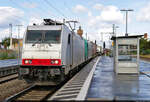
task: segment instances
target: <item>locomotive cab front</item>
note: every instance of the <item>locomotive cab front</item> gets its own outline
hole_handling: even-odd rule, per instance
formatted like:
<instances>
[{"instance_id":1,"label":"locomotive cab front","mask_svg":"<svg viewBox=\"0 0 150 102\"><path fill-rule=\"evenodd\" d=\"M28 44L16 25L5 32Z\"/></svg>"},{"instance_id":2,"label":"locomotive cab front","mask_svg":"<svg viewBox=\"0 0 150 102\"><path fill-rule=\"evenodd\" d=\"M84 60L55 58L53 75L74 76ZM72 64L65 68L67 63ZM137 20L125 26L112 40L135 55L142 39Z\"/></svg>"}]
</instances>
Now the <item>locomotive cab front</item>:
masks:
<instances>
[{"instance_id":1,"label":"locomotive cab front","mask_svg":"<svg viewBox=\"0 0 150 102\"><path fill-rule=\"evenodd\" d=\"M61 40L62 26L60 25L34 25L32 26L28 26L27 29L26 33L24 37L22 52L22 64L20 70L20 76L24 78L25 80L30 81L38 81L57 80L57 77L63 77L61 76L60 76L62 72L61 69L62 65L61 58Z\"/></svg>"}]
</instances>

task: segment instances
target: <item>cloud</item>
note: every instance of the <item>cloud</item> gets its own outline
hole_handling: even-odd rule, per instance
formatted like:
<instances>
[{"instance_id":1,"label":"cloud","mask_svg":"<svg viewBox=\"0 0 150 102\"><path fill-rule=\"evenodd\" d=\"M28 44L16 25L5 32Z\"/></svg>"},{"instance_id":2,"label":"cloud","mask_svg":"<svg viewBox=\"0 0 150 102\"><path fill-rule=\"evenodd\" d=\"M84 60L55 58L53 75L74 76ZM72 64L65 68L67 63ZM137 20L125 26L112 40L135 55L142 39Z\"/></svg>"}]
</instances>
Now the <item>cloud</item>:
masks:
<instances>
[{"instance_id":1,"label":"cloud","mask_svg":"<svg viewBox=\"0 0 150 102\"><path fill-rule=\"evenodd\" d=\"M123 17L123 16L119 10L116 6L107 6L105 10L102 11L100 17L101 21L109 23L118 23L116 24L121 23L122 23Z\"/></svg>"},{"instance_id":2,"label":"cloud","mask_svg":"<svg viewBox=\"0 0 150 102\"><path fill-rule=\"evenodd\" d=\"M87 26L85 28L86 30L85 31L89 33L88 35L91 41L92 39L92 41L97 40L97 41L101 38L99 37L101 36L96 34L100 34L100 32L112 32L112 24L123 24L123 15L120 11L119 8L113 5L109 5L105 6L101 4L96 4L92 7L97 10L96 11L97 13L96 12L95 14L95 10L91 10L87 9L83 11L85 12L86 10L87 14L87 18L82 19L81 23ZM104 37L107 38L108 40L108 37ZM80 12L79 9L78 12ZM104 40L106 40L105 38Z\"/></svg>"},{"instance_id":3,"label":"cloud","mask_svg":"<svg viewBox=\"0 0 150 102\"><path fill-rule=\"evenodd\" d=\"M90 17L92 17L92 12L90 10L88 13L89 18Z\"/></svg>"},{"instance_id":4,"label":"cloud","mask_svg":"<svg viewBox=\"0 0 150 102\"><path fill-rule=\"evenodd\" d=\"M141 8L137 15L137 17L136 17L138 21L145 21L146 23L146 21L150 22L150 12L149 14L150 8L150 1L145 7Z\"/></svg>"},{"instance_id":5,"label":"cloud","mask_svg":"<svg viewBox=\"0 0 150 102\"><path fill-rule=\"evenodd\" d=\"M76 13L83 13L88 11L88 9L82 5L79 4L77 5L73 8L73 11Z\"/></svg>"},{"instance_id":6,"label":"cloud","mask_svg":"<svg viewBox=\"0 0 150 102\"><path fill-rule=\"evenodd\" d=\"M119 11L117 7L113 6L108 6L104 8L108 8L103 10L102 10L99 15L90 17L89 16L88 23L89 28L93 27L95 29L103 28L104 27L109 28L107 27L112 27L112 24L122 24L123 22L123 16L120 11Z\"/></svg>"},{"instance_id":7,"label":"cloud","mask_svg":"<svg viewBox=\"0 0 150 102\"><path fill-rule=\"evenodd\" d=\"M1 14L0 21L0 28L7 28L9 24L9 23L16 24L20 24L21 22L20 18L24 15L24 12L18 9L10 7L0 7L0 16Z\"/></svg>"},{"instance_id":8,"label":"cloud","mask_svg":"<svg viewBox=\"0 0 150 102\"><path fill-rule=\"evenodd\" d=\"M0 7L0 16L1 14L0 19L0 40L2 40L2 38L7 37L9 37L9 24L12 23L13 25L13 29L17 27L14 25L21 24L22 24L22 20L21 17L23 17L24 13L24 12L18 9L10 7ZM12 32L15 34L17 34L17 31Z\"/></svg>"},{"instance_id":9,"label":"cloud","mask_svg":"<svg viewBox=\"0 0 150 102\"><path fill-rule=\"evenodd\" d=\"M89 29L91 30L92 27L94 32L95 30L97 33L103 31L109 32L108 31L109 28L109 30L112 29L112 24L123 24L123 15L120 11L116 6L108 5L110 6L105 6L101 5L102 8L98 10L100 12L97 14L100 14L95 16L91 15L88 19L88 24L87 24ZM98 6L92 6L94 7L98 7L99 5L101 4L97 4ZM105 29L106 27L107 29Z\"/></svg>"},{"instance_id":10,"label":"cloud","mask_svg":"<svg viewBox=\"0 0 150 102\"><path fill-rule=\"evenodd\" d=\"M101 10L105 8L104 7L102 4L96 4L92 7L97 10Z\"/></svg>"},{"instance_id":11,"label":"cloud","mask_svg":"<svg viewBox=\"0 0 150 102\"><path fill-rule=\"evenodd\" d=\"M87 25L86 28L86 32L88 32L88 36L92 41L97 40L100 45L101 41L100 43L101 37L101 32L110 32L114 31L112 29L112 24L116 24L117 25L122 24L124 23L123 18L123 13L120 12L119 8L113 5L107 5L105 6L101 4L96 4L92 7L97 10L95 14L95 10L88 11L87 15L88 18L82 21L82 22L86 24L83 25ZM108 41L110 35L108 34L104 34L103 36L103 40L106 41Z\"/></svg>"},{"instance_id":12,"label":"cloud","mask_svg":"<svg viewBox=\"0 0 150 102\"><path fill-rule=\"evenodd\" d=\"M9 29L8 28L0 30L0 40L1 42L3 38L8 37L9 37Z\"/></svg>"},{"instance_id":13,"label":"cloud","mask_svg":"<svg viewBox=\"0 0 150 102\"><path fill-rule=\"evenodd\" d=\"M37 4L35 3L26 2L22 3L23 7L28 8L36 8L37 6Z\"/></svg>"},{"instance_id":14,"label":"cloud","mask_svg":"<svg viewBox=\"0 0 150 102\"><path fill-rule=\"evenodd\" d=\"M105 6L101 4L96 4L92 7L96 9L100 12L100 15L98 15L94 18L96 18L95 21L95 22L99 21L100 22L110 23L114 23L119 24L123 22L123 16L119 9L115 6L111 5L107 6Z\"/></svg>"}]
</instances>

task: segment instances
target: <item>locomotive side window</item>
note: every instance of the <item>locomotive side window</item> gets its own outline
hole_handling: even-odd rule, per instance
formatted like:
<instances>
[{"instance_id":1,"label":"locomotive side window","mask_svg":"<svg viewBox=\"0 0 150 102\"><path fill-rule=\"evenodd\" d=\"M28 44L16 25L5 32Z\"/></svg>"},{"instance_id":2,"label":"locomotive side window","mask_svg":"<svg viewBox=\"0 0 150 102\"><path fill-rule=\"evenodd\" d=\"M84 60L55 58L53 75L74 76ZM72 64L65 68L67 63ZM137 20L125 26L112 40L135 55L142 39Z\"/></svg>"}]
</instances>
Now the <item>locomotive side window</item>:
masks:
<instances>
[{"instance_id":1,"label":"locomotive side window","mask_svg":"<svg viewBox=\"0 0 150 102\"><path fill-rule=\"evenodd\" d=\"M70 44L70 33L68 36L68 44Z\"/></svg>"},{"instance_id":2,"label":"locomotive side window","mask_svg":"<svg viewBox=\"0 0 150 102\"><path fill-rule=\"evenodd\" d=\"M45 36L44 43L60 43L60 40L61 30L48 30L50 31L45 31Z\"/></svg>"},{"instance_id":3,"label":"locomotive side window","mask_svg":"<svg viewBox=\"0 0 150 102\"><path fill-rule=\"evenodd\" d=\"M42 31L40 30L28 30L27 33L26 39L26 43L33 43L39 41L41 41L42 37Z\"/></svg>"}]
</instances>

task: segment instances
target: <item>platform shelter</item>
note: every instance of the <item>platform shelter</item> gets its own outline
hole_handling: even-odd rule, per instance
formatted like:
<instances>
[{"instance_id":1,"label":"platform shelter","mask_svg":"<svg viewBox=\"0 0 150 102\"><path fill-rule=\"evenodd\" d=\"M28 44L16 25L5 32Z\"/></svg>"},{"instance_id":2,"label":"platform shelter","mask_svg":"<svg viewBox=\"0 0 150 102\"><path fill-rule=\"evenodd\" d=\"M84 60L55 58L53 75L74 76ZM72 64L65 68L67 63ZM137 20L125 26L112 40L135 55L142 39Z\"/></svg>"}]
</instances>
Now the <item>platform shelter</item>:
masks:
<instances>
[{"instance_id":1,"label":"platform shelter","mask_svg":"<svg viewBox=\"0 0 150 102\"><path fill-rule=\"evenodd\" d=\"M114 37L114 36L110 39L113 40L114 44L113 48L114 64L114 70L116 74L139 74L139 54L140 50L139 47L140 38L144 35L134 35L130 36L122 36Z\"/></svg>"}]
</instances>

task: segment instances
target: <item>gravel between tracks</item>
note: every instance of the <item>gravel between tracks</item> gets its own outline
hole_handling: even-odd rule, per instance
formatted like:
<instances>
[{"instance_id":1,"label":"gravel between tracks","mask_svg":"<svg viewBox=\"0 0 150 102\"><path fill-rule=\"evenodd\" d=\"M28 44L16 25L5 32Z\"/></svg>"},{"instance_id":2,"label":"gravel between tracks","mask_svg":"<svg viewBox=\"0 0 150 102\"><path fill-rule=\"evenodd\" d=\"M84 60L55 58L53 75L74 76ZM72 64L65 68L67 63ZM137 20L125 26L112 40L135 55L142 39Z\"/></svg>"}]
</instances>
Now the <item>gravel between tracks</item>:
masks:
<instances>
[{"instance_id":1,"label":"gravel between tracks","mask_svg":"<svg viewBox=\"0 0 150 102\"><path fill-rule=\"evenodd\" d=\"M26 81L16 79L14 80L12 80L8 82L1 84L0 85L0 101L3 101L4 100L8 97L15 94L16 93L17 93L30 86L30 85L25 82Z\"/></svg>"}]
</instances>

